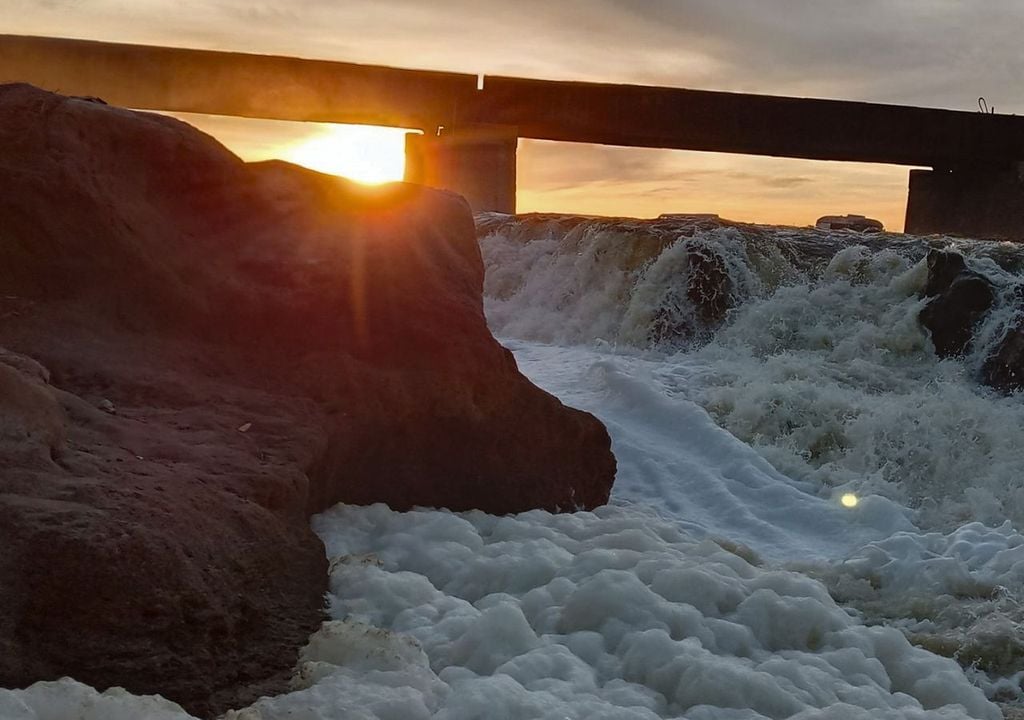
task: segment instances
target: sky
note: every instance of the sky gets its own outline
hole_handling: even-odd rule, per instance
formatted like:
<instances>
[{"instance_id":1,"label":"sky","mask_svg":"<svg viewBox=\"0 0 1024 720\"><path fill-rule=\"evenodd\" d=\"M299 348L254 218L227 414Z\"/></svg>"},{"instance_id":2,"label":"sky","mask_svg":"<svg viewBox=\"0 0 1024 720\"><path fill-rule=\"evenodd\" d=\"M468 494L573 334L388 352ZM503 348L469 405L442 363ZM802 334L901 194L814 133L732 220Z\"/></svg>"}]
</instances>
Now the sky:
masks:
<instances>
[{"instance_id":1,"label":"sky","mask_svg":"<svg viewBox=\"0 0 1024 720\"><path fill-rule=\"evenodd\" d=\"M1020 40L1024 11L1023 0L423 0L0 0L0 33L31 34L288 55L419 68L568 80L618 82L893 103L975 111L980 95L998 112L1024 114L1024 52ZM878 217L891 229L902 228L908 168L899 167L523 141L519 151L519 209L647 216L668 212L715 212L734 219L803 225L823 214L854 212ZM221 118L189 117L248 160L284 154L324 128Z\"/></svg>"}]
</instances>

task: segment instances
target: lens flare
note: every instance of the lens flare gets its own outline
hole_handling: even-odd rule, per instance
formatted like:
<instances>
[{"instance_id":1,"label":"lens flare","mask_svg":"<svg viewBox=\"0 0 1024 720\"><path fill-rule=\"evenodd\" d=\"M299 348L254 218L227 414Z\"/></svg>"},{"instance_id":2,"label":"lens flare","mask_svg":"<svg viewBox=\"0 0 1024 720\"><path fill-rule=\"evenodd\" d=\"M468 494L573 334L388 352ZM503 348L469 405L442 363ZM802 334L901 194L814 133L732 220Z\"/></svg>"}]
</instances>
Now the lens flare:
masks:
<instances>
[{"instance_id":1,"label":"lens flare","mask_svg":"<svg viewBox=\"0 0 1024 720\"><path fill-rule=\"evenodd\" d=\"M325 126L312 137L288 149L284 155L285 159L321 172L343 176L363 183L372 184L402 180L405 166L405 136L408 131L396 128L345 125Z\"/></svg>"},{"instance_id":2,"label":"lens flare","mask_svg":"<svg viewBox=\"0 0 1024 720\"><path fill-rule=\"evenodd\" d=\"M847 508L853 508L858 504L859 500L855 494L851 493L846 493L839 499L842 505Z\"/></svg>"}]
</instances>

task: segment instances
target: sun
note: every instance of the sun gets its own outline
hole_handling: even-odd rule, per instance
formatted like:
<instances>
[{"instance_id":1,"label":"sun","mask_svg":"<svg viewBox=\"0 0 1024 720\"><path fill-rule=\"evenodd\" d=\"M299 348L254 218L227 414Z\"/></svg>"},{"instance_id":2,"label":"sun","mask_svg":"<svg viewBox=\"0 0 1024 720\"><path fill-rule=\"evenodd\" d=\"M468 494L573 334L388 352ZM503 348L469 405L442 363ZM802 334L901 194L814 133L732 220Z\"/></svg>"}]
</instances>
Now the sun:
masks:
<instances>
[{"instance_id":1,"label":"sun","mask_svg":"<svg viewBox=\"0 0 1024 720\"><path fill-rule=\"evenodd\" d=\"M857 506L859 499L855 494L851 493L846 493L841 497L840 501L843 506L847 508L852 508Z\"/></svg>"},{"instance_id":2,"label":"sun","mask_svg":"<svg viewBox=\"0 0 1024 720\"><path fill-rule=\"evenodd\" d=\"M321 125L314 135L296 143L284 151L283 159L322 172L341 176L369 184L375 184L403 180L405 165L405 135L410 131L398 128L352 125Z\"/></svg>"}]
</instances>

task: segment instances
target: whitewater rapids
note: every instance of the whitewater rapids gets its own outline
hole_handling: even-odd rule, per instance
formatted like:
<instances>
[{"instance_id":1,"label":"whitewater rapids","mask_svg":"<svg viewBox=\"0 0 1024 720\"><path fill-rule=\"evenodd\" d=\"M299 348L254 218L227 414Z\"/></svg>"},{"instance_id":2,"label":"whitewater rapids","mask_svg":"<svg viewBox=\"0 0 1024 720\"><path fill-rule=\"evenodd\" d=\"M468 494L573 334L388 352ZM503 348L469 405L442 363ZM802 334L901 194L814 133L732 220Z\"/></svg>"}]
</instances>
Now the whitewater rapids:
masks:
<instances>
[{"instance_id":1,"label":"whitewater rapids","mask_svg":"<svg viewBox=\"0 0 1024 720\"><path fill-rule=\"evenodd\" d=\"M648 221L487 216L479 218L488 320L528 376L569 404L592 412L607 424L620 469L611 504L592 513L527 513L513 517L339 506L313 519L332 561L328 621L303 652L292 692L227 714L228 720L570 718L728 720L754 718L1001 718L996 701L1018 702L1024 654L1019 603L1024 593L1024 402L995 394L976 381L985 354L1022 312L1012 303L1024 254L1002 244L958 242L971 266L998 280L1004 292L968 358L938 361L918 317L926 251L953 241L733 225L701 217ZM0 717L21 720L188 719L174 703L61 681L0 693ZM859 498L854 508L839 502L845 494Z\"/></svg>"}]
</instances>

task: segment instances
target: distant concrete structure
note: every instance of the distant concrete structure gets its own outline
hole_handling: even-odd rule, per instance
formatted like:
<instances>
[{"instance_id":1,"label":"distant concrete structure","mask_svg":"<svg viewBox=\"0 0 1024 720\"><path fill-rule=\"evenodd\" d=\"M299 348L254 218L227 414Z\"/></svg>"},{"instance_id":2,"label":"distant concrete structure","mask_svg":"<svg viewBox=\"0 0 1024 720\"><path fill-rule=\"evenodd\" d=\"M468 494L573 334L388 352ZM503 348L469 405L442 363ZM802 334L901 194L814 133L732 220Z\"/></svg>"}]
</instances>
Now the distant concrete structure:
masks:
<instances>
[{"instance_id":1,"label":"distant concrete structure","mask_svg":"<svg viewBox=\"0 0 1024 720\"><path fill-rule=\"evenodd\" d=\"M516 153L518 138L514 130L495 126L481 126L433 135L409 133L406 137L406 161L405 180L429 186L457 190L463 195L474 210L516 213Z\"/></svg>"},{"instance_id":2,"label":"distant concrete structure","mask_svg":"<svg viewBox=\"0 0 1024 720\"><path fill-rule=\"evenodd\" d=\"M841 230L845 229L860 232L880 232L884 230L883 224L879 221L862 215L854 214L849 214L840 216L830 215L821 217L815 222L815 227L819 229L834 230Z\"/></svg>"},{"instance_id":3,"label":"distant concrete structure","mask_svg":"<svg viewBox=\"0 0 1024 720\"><path fill-rule=\"evenodd\" d=\"M911 170L910 175L905 231L921 234L943 234L1024 241L1024 162L1008 166L967 166L953 169Z\"/></svg>"},{"instance_id":4,"label":"distant concrete structure","mask_svg":"<svg viewBox=\"0 0 1024 720\"><path fill-rule=\"evenodd\" d=\"M92 42L80 40L0 35L0 81L22 81L69 94L94 96L133 108L290 120L376 124L423 130L422 140L410 140L413 167L410 175L464 193L478 211L514 209L514 182L509 200L509 172L515 173L515 137L639 147L668 148L813 159L885 163L931 168L930 174L912 171L906 221L907 232L943 232L1024 240L1024 195L1020 171L1024 157L1024 117L864 103L597 83L561 82L422 71L283 57ZM486 126L499 126L487 140Z\"/></svg>"},{"instance_id":5,"label":"distant concrete structure","mask_svg":"<svg viewBox=\"0 0 1024 720\"><path fill-rule=\"evenodd\" d=\"M214 114L265 119L365 124L422 129L450 122L459 98L476 91L477 78L469 75L319 61L287 57L122 44L54 38L0 35L0 82L25 82L63 94L99 97L112 104L139 109Z\"/></svg>"}]
</instances>

